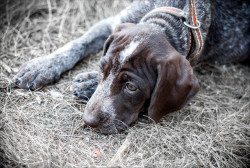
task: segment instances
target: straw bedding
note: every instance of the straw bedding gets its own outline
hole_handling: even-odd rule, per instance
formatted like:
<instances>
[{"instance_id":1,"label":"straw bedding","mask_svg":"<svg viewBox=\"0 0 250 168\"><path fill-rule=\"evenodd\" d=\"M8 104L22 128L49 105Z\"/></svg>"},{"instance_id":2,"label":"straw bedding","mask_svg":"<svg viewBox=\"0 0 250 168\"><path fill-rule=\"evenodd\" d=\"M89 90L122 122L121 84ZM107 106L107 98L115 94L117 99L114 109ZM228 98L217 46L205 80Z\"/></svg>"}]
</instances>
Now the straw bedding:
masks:
<instances>
[{"instance_id":1,"label":"straw bedding","mask_svg":"<svg viewBox=\"0 0 250 168\"><path fill-rule=\"evenodd\" d=\"M0 35L1 39L0 54L0 167L114 167L244 167L249 166L250 152L250 68L239 64L229 65L206 65L195 67L195 72L200 82L201 90L188 106L178 112L172 113L163 118L159 124L147 124L147 116L141 116L139 120L124 132L114 135L102 135L83 125L82 116L86 103L73 100L69 89L73 78L78 73L97 69L101 53L94 54L81 61L74 69L63 74L62 78L58 83L46 87L41 90L33 92L15 88L12 83L12 79L20 66L25 62L33 58L49 54L66 43L80 36L92 25L102 19L114 14L132 2L128 1L108 0L74 0L70 1L34 0L17 0L15 1L6 1L0 4Z\"/></svg>"}]
</instances>

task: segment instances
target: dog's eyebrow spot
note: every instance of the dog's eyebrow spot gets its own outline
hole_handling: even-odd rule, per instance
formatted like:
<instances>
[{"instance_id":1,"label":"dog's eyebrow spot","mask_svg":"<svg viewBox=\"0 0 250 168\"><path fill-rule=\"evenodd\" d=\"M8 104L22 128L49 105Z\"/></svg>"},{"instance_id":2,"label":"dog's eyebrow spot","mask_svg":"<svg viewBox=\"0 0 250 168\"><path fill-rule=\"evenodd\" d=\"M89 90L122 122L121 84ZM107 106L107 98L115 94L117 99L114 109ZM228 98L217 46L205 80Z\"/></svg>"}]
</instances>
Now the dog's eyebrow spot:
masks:
<instances>
[{"instance_id":1,"label":"dog's eyebrow spot","mask_svg":"<svg viewBox=\"0 0 250 168\"><path fill-rule=\"evenodd\" d=\"M122 64L126 61L127 61L129 57L136 49L139 45L141 43L138 41L133 41L129 43L125 48L125 49L120 52L120 63Z\"/></svg>"}]
</instances>

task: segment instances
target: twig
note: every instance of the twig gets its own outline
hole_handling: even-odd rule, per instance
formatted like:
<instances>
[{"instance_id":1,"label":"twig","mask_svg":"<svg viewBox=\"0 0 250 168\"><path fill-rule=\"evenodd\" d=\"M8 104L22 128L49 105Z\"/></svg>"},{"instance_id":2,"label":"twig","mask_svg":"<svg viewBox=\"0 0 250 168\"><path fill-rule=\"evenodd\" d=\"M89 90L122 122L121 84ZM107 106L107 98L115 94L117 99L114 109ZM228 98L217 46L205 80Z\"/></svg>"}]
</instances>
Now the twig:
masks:
<instances>
[{"instance_id":1,"label":"twig","mask_svg":"<svg viewBox=\"0 0 250 168\"><path fill-rule=\"evenodd\" d=\"M131 141L130 137L127 137L125 141L123 143L119 148L115 154L111 159L107 165L107 167L120 167L121 165L122 159L123 161L124 154L128 152L131 145Z\"/></svg>"},{"instance_id":2,"label":"twig","mask_svg":"<svg viewBox=\"0 0 250 168\"><path fill-rule=\"evenodd\" d=\"M9 73L13 72L12 71L12 70L5 62L1 61L0 61L0 66L1 64L3 68Z\"/></svg>"}]
</instances>

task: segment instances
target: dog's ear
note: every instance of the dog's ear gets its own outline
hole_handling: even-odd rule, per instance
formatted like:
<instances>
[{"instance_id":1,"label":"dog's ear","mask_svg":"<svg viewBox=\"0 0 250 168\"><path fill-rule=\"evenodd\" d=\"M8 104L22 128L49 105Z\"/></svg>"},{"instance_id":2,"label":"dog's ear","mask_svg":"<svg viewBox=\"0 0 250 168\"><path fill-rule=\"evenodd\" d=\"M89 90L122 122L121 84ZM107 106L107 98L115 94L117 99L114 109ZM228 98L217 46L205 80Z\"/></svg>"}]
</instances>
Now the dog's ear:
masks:
<instances>
[{"instance_id":1,"label":"dog's ear","mask_svg":"<svg viewBox=\"0 0 250 168\"><path fill-rule=\"evenodd\" d=\"M112 35L110 35L106 41L105 41L103 49L103 53L102 56L105 56L109 48L111 43L112 43L113 39L114 39Z\"/></svg>"},{"instance_id":2,"label":"dog's ear","mask_svg":"<svg viewBox=\"0 0 250 168\"><path fill-rule=\"evenodd\" d=\"M157 122L166 114L180 109L186 105L195 95L199 90L200 87L197 79L193 73L193 70L186 58L178 53L174 52L176 53L158 59L156 62L157 70L157 80L153 91L151 97L150 104L148 110L148 116L156 122Z\"/></svg>"}]
</instances>

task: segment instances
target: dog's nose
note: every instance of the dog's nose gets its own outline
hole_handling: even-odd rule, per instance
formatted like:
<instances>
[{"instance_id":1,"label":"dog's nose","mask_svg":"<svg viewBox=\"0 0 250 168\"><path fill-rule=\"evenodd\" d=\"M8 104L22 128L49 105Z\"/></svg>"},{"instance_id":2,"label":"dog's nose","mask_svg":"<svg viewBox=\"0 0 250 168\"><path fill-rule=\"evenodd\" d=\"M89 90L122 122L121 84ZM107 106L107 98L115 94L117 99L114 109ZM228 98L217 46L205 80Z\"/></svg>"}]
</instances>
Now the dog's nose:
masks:
<instances>
[{"instance_id":1,"label":"dog's nose","mask_svg":"<svg viewBox=\"0 0 250 168\"><path fill-rule=\"evenodd\" d=\"M84 113L83 118L85 124L88 125L93 128L97 128L98 127L100 123L100 119L91 115Z\"/></svg>"}]
</instances>

